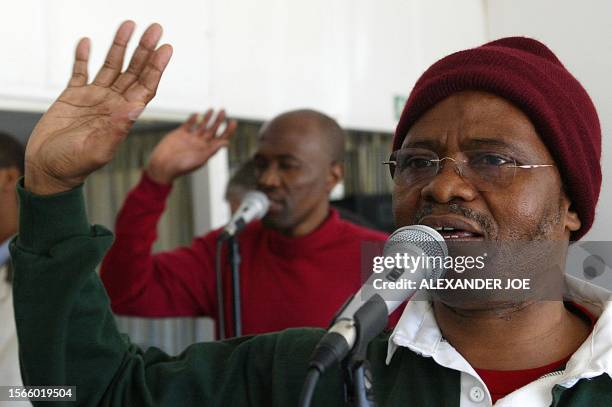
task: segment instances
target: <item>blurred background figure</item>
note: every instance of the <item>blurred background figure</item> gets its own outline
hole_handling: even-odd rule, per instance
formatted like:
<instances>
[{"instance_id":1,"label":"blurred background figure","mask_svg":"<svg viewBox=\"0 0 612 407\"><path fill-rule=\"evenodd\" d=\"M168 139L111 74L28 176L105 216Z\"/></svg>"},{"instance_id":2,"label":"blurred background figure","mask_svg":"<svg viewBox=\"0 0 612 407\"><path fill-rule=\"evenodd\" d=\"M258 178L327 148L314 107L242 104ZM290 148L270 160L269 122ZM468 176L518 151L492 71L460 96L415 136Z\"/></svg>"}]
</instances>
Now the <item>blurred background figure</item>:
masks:
<instances>
[{"instance_id":1,"label":"blurred background figure","mask_svg":"<svg viewBox=\"0 0 612 407\"><path fill-rule=\"evenodd\" d=\"M11 238L17 233L18 223L18 204L16 190L17 182L23 174L24 166L24 146L12 136L0 132L0 385L7 386L21 386L22 382L19 366L17 337L14 319L14 313L11 280L12 282L12 271L8 247ZM0 406L9 406L8 402L0 401Z\"/></svg>"},{"instance_id":2,"label":"blurred background figure","mask_svg":"<svg viewBox=\"0 0 612 407\"><path fill-rule=\"evenodd\" d=\"M225 194L225 198L230 208L231 215L238 209L246 193L257 188L257 180L256 169L253 161L249 160L242 165L233 175L227 185ZM352 209L355 205L347 199L342 200L331 201L331 206L338 212L341 219L348 221L357 225L363 226L367 228L381 230L380 226L368 220L362 215Z\"/></svg>"},{"instance_id":3,"label":"blurred background figure","mask_svg":"<svg viewBox=\"0 0 612 407\"><path fill-rule=\"evenodd\" d=\"M261 221L251 222L239 236L241 261L240 268L241 306L243 334L265 333L300 326L325 327L343 302L362 285L361 252L363 243L386 240L385 234L342 220L336 210L330 207L329 194L344 176L345 133L334 119L316 110L303 109L281 113L261 127L251 168L239 169L239 180L245 189L253 188L247 177L254 175L256 189L268 195L271 207ZM101 276L110 297L113 310L118 314L155 317L210 316L220 321L215 268L216 244L220 233L218 229L194 239L190 245L159 253L152 252L157 226L174 181L204 166L219 149L227 145L236 125L232 120L224 124L225 116L223 110L214 118L210 109L198 124L194 116L164 137L154 149L139 183L129 194L117 218L114 243L102 263ZM232 336L231 287L231 272L225 245L222 254L222 277L225 335Z\"/></svg>"},{"instance_id":4,"label":"blurred background figure","mask_svg":"<svg viewBox=\"0 0 612 407\"><path fill-rule=\"evenodd\" d=\"M240 167L230 179L226 187L225 198L230 208L231 215L232 213L233 215L240 205L246 193L257 188L257 180L256 169L253 161L249 160Z\"/></svg>"}]
</instances>

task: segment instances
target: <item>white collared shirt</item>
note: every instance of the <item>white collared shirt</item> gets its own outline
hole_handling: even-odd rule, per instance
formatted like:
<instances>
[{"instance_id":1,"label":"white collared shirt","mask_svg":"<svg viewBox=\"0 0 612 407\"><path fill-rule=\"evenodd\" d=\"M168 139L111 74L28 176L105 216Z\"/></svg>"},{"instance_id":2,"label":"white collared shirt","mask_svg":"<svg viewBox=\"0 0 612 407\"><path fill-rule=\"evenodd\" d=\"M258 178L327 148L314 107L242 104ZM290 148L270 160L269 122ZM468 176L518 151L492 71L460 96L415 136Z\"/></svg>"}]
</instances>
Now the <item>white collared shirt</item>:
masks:
<instances>
[{"instance_id":1,"label":"white collared shirt","mask_svg":"<svg viewBox=\"0 0 612 407\"><path fill-rule=\"evenodd\" d=\"M7 275L8 269L4 261L0 266L0 386L22 386L23 384L20 372L18 353L18 345L13 305L12 286L7 280ZM31 406L30 402L18 402L0 401L0 407L17 406Z\"/></svg>"},{"instance_id":2,"label":"white collared shirt","mask_svg":"<svg viewBox=\"0 0 612 407\"><path fill-rule=\"evenodd\" d=\"M582 306L598 319L590 335L568 361L564 371L551 373L516 390L496 402L495 407L540 407L549 406L552 402L552 387L558 384L567 388L571 387L582 378L591 378L606 373L612 377L612 306L611 308L612 295L609 291L571 276L566 276L569 292L566 299ZM440 365L461 372L461 384L460 407L492 406L491 396L485 384L473 368L454 347L443 338L435 318L431 302L427 300L427 292L418 292L413 300L408 303L398 323L389 339L387 361L388 365L398 347L405 347L425 357L431 357Z\"/></svg>"}]
</instances>

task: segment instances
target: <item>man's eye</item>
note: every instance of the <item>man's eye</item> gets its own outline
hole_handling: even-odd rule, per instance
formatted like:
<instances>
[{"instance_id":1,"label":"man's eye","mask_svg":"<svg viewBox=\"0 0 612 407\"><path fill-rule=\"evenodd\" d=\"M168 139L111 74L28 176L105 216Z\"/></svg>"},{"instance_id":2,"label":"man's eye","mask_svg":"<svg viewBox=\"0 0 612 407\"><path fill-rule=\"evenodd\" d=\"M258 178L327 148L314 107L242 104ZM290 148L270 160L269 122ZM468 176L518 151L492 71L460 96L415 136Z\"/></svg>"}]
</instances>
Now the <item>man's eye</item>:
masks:
<instances>
[{"instance_id":1,"label":"man's eye","mask_svg":"<svg viewBox=\"0 0 612 407\"><path fill-rule=\"evenodd\" d=\"M422 157L416 157L408 157L403 160L401 167L407 169L420 169L432 167L433 163L430 159Z\"/></svg>"},{"instance_id":2,"label":"man's eye","mask_svg":"<svg viewBox=\"0 0 612 407\"><path fill-rule=\"evenodd\" d=\"M293 163L285 162L281 162L280 165L279 165L282 170L290 170L298 168L298 165Z\"/></svg>"},{"instance_id":3,"label":"man's eye","mask_svg":"<svg viewBox=\"0 0 612 407\"><path fill-rule=\"evenodd\" d=\"M268 164L262 161L256 161L255 160L254 165L255 170L260 171L262 171L266 169L267 165Z\"/></svg>"},{"instance_id":4,"label":"man's eye","mask_svg":"<svg viewBox=\"0 0 612 407\"><path fill-rule=\"evenodd\" d=\"M490 153L484 153L479 155L478 155L471 160L472 166L489 167L498 167L510 164L512 160L504 156L498 154Z\"/></svg>"}]
</instances>

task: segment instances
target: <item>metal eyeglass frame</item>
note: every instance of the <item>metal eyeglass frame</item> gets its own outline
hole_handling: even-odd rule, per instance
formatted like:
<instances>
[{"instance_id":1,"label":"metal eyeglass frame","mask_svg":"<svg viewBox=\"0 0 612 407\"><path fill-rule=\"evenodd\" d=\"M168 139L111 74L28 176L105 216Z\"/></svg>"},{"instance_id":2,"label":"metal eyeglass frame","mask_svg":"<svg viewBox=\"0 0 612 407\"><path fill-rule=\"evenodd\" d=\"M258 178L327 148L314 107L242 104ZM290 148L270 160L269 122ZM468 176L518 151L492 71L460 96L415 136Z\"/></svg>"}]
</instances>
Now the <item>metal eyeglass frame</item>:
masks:
<instances>
[{"instance_id":1,"label":"metal eyeglass frame","mask_svg":"<svg viewBox=\"0 0 612 407\"><path fill-rule=\"evenodd\" d=\"M455 164L455 169L462 178L464 176L461 164L466 164L468 160L460 160L450 157L442 157L442 158L427 160L431 162L436 162L439 164L435 176L437 176L442 167L441 168L441 163L445 160L452 160ZM555 164L531 164L519 165L513 164L515 165L508 165L507 168L513 168L530 169L548 167L555 167ZM389 165L389 169L391 174L392 180L394 177L394 169L392 172L391 168L392 165L397 166L397 161L393 160L382 161L382 165Z\"/></svg>"}]
</instances>

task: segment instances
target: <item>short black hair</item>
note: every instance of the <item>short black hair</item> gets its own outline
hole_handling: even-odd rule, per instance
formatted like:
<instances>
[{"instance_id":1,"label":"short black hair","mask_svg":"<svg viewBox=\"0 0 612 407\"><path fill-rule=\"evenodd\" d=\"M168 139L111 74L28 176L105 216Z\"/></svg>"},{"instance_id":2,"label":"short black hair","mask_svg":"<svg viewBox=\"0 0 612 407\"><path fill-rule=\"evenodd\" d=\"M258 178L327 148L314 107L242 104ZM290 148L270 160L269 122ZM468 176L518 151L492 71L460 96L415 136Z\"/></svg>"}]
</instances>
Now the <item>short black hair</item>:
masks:
<instances>
[{"instance_id":1,"label":"short black hair","mask_svg":"<svg viewBox=\"0 0 612 407\"><path fill-rule=\"evenodd\" d=\"M303 109L295 111L295 112L309 118L317 123L322 134L326 136L332 161L336 163L343 163L345 156L345 145L346 133L337 122L335 119L319 111L308 109Z\"/></svg>"},{"instance_id":2,"label":"short black hair","mask_svg":"<svg viewBox=\"0 0 612 407\"><path fill-rule=\"evenodd\" d=\"M14 167L18 168L21 174L25 174L24 173L25 146L14 137L6 133L0 132L0 168Z\"/></svg>"},{"instance_id":3,"label":"short black hair","mask_svg":"<svg viewBox=\"0 0 612 407\"><path fill-rule=\"evenodd\" d=\"M266 129L271 123L289 119L297 119L307 123L308 126L312 125L316 126L324 141L327 142L327 150L333 163L343 163L345 156L345 145L346 133L337 122L335 119L319 111L311 109L298 109L285 112L277 116L267 123L261 128L260 133Z\"/></svg>"}]
</instances>

